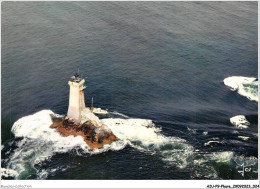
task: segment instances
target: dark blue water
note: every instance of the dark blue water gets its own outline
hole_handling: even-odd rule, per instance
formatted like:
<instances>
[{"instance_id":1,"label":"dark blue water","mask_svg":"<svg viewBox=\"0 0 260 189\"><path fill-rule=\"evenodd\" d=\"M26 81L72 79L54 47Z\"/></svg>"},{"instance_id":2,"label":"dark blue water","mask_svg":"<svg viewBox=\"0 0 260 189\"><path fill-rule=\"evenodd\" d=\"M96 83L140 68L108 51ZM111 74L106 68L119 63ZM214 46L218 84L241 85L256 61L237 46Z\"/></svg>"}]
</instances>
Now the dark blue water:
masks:
<instances>
[{"instance_id":1,"label":"dark blue water","mask_svg":"<svg viewBox=\"0 0 260 189\"><path fill-rule=\"evenodd\" d=\"M15 179L185 179L256 179L258 174L258 130L257 126L258 102L250 100L225 86L222 79L232 76L258 77L258 42L257 2L2 2L2 40L1 117L2 167L14 170L9 161L15 154L21 157L25 171L18 171L20 175ZM178 143L163 144L158 148L144 145L145 141L126 139L132 143L119 150L110 150L95 154L84 153L78 148L62 153L55 153L47 159L38 163L26 165L32 157L19 154L24 148L18 145L25 139L17 138L11 131L14 122L22 117L47 109L59 114L65 114L67 110L69 90L68 79L79 69L86 82L87 88L85 92L86 105L89 106L93 96L95 106L109 109L110 112L117 112L135 118L152 120L156 128L161 128L160 136L179 138L185 141L178 148ZM238 128L231 124L229 119L237 115L245 115L250 123L249 127L245 129ZM252 171L243 176L238 172L242 163L252 168ZM115 114L110 114L106 118L118 118ZM43 178L41 174L43 170L48 173ZM247 141L237 136L247 136ZM217 141L208 145L208 141ZM183 150L179 155L178 149ZM38 149L36 153L42 153Z\"/></svg>"}]
</instances>

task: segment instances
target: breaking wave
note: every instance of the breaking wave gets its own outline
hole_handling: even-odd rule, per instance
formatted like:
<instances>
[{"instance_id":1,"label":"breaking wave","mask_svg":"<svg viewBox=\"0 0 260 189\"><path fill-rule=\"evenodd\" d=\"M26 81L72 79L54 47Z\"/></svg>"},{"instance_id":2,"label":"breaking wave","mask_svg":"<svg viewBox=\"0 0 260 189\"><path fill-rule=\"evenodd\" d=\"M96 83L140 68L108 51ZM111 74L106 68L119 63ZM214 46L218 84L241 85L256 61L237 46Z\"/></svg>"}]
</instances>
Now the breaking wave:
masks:
<instances>
[{"instance_id":1,"label":"breaking wave","mask_svg":"<svg viewBox=\"0 0 260 189\"><path fill-rule=\"evenodd\" d=\"M21 118L14 123L11 131L14 133L15 137L19 137L23 138L15 143L17 147L14 152L10 157L9 163L6 168L14 170L19 173L15 178L23 178L29 176L28 170L34 168L34 165L38 164L43 161L48 159L56 153L60 152L61 153L66 152L78 146L84 149L88 149L88 147L84 141L82 137L77 137L71 136L67 137L63 137L57 132L53 129L48 127L53 123L49 115L54 113L50 110L43 110L32 115Z\"/></svg>"},{"instance_id":2,"label":"breaking wave","mask_svg":"<svg viewBox=\"0 0 260 189\"><path fill-rule=\"evenodd\" d=\"M122 149L124 146L121 141L116 142L111 145L106 145L101 149L91 150L84 141L81 136L75 136L62 137L56 130L49 127L52 123L51 119L50 114L55 114L50 110L42 110L32 115L26 116L18 120L13 124L12 131L16 138L21 138L21 140L15 142L17 147L14 152L9 158L9 162L7 165L7 169L14 170L20 174L14 175L16 179L25 178L31 174L27 170L34 169L35 165L39 164L44 161L50 159L54 154L59 153L63 153L68 152L76 148L80 148L86 153L94 154L109 150L109 149L118 150ZM44 179L48 174L38 174L39 178L37 179Z\"/></svg>"},{"instance_id":3,"label":"breaking wave","mask_svg":"<svg viewBox=\"0 0 260 189\"><path fill-rule=\"evenodd\" d=\"M135 148L149 153L161 155L163 159L170 162L176 166L180 168L184 168L187 164L187 157L193 153L193 148L191 145L187 144L185 140L175 137L167 137L160 133L161 129L156 127L151 120L141 119L114 119L108 118L110 119L102 119L103 123L107 125L112 131L115 135L130 145Z\"/></svg>"},{"instance_id":4,"label":"breaking wave","mask_svg":"<svg viewBox=\"0 0 260 189\"><path fill-rule=\"evenodd\" d=\"M50 110L43 110L31 115L27 116L20 119L13 124L12 131L16 138L14 142L16 147L9 157L6 168L1 169L2 175L8 177L12 177L16 179L36 179L30 176L34 173L38 179L45 179L50 175L60 172L66 171L69 167L69 165L55 167L39 168L43 162L50 162L52 157L57 153L64 153L76 150L76 154L81 156L98 154L111 150L115 151L123 149L127 144L139 151L156 156L166 163L166 166L174 166L174 168L196 170L191 172L191 178L198 178L215 179L219 177L216 167L219 163L229 165L237 161L241 163L248 164L254 168L257 167L257 159L244 157L235 156L233 152L203 153L196 149L185 140L177 137L167 136L163 135L161 128L156 127L152 120L144 119L138 119L130 118L126 116L120 115L121 118L111 118L101 119L102 122L107 125L120 140L103 146L103 148L91 150L86 144L81 136L74 137L74 136L63 137L54 129L48 127L53 123L49 115L54 113ZM209 141L205 146L211 145L212 141ZM200 168L196 169L197 165Z\"/></svg>"},{"instance_id":5,"label":"breaking wave","mask_svg":"<svg viewBox=\"0 0 260 189\"><path fill-rule=\"evenodd\" d=\"M250 126L250 121L249 123L244 115L238 115L236 116L235 116L231 118L230 117L230 122L235 126L239 128L248 128L249 124Z\"/></svg>"},{"instance_id":6,"label":"breaking wave","mask_svg":"<svg viewBox=\"0 0 260 189\"><path fill-rule=\"evenodd\" d=\"M223 81L226 86L230 87L232 91L238 90L237 91L238 93L243 96L247 97L250 100L259 102L258 101L258 82L256 78L252 77L251 77L234 76L226 78Z\"/></svg>"}]
</instances>

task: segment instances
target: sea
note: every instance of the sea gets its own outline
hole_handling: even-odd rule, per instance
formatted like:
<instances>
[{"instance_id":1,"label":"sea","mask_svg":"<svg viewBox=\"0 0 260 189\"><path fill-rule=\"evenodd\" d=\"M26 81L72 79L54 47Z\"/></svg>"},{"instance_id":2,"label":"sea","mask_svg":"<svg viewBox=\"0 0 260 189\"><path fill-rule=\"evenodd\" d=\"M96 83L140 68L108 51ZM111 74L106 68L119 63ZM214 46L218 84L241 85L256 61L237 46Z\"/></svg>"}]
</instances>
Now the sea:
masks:
<instances>
[{"instance_id":1,"label":"sea","mask_svg":"<svg viewBox=\"0 0 260 189\"><path fill-rule=\"evenodd\" d=\"M5 2L1 2L1 171L2 179L82 180L229 180L258 179L258 2L112 2ZM109 114L98 117L104 122L120 140L102 148L91 150L80 136L63 137L54 129L50 129L51 120L49 114L66 115L68 108L69 88L68 81L76 72L86 80L85 98L86 106L90 106L93 97L94 107L108 109Z\"/></svg>"}]
</instances>

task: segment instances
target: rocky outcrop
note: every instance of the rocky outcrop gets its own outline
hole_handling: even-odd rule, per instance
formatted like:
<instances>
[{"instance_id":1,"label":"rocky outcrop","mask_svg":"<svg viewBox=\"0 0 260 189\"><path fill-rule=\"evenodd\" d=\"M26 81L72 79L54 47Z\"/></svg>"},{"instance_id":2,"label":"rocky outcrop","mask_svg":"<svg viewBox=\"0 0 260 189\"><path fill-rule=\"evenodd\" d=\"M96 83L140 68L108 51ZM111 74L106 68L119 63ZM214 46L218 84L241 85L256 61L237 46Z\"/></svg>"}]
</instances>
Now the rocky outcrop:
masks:
<instances>
[{"instance_id":1,"label":"rocky outcrop","mask_svg":"<svg viewBox=\"0 0 260 189\"><path fill-rule=\"evenodd\" d=\"M73 120L68 118L69 117L58 117L60 118L53 116L55 115L50 115L52 119L53 123L50 127L51 128L56 128L57 132L58 132L63 136L65 137L70 135L77 136L82 136L87 145L92 149L97 148L102 148L104 144L109 144L113 142L118 140L118 139L106 125L102 124L101 125L96 123L96 121L92 120L85 121L84 123L80 124Z\"/></svg>"}]
</instances>

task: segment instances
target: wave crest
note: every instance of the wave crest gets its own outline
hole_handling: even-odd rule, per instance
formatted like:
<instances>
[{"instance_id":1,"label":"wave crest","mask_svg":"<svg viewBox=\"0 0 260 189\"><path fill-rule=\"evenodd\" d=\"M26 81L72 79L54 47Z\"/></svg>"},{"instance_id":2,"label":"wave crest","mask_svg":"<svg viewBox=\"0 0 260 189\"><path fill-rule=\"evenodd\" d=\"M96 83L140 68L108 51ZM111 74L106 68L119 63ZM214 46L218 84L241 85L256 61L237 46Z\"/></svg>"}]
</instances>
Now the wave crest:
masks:
<instances>
[{"instance_id":1,"label":"wave crest","mask_svg":"<svg viewBox=\"0 0 260 189\"><path fill-rule=\"evenodd\" d=\"M229 88L233 91L237 90L238 93L243 96L247 97L250 100L259 102L258 101L258 82L256 78L252 77L233 76L232 76L231 77L225 78L223 81L226 86L231 87Z\"/></svg>"},{"instance_id":2,"label":"wave crest","mask_svg":"<svg viewBox=\"0 0 260 189\"><path fill-rule=\"evenodd\" d=\"M250 124L247 120L245 116L243 115L238 115L236 116L235 116L231 118L230 117L230 122L235 126L239 128L248 128L248 127Z\"/></svg>"}]
</instances>

